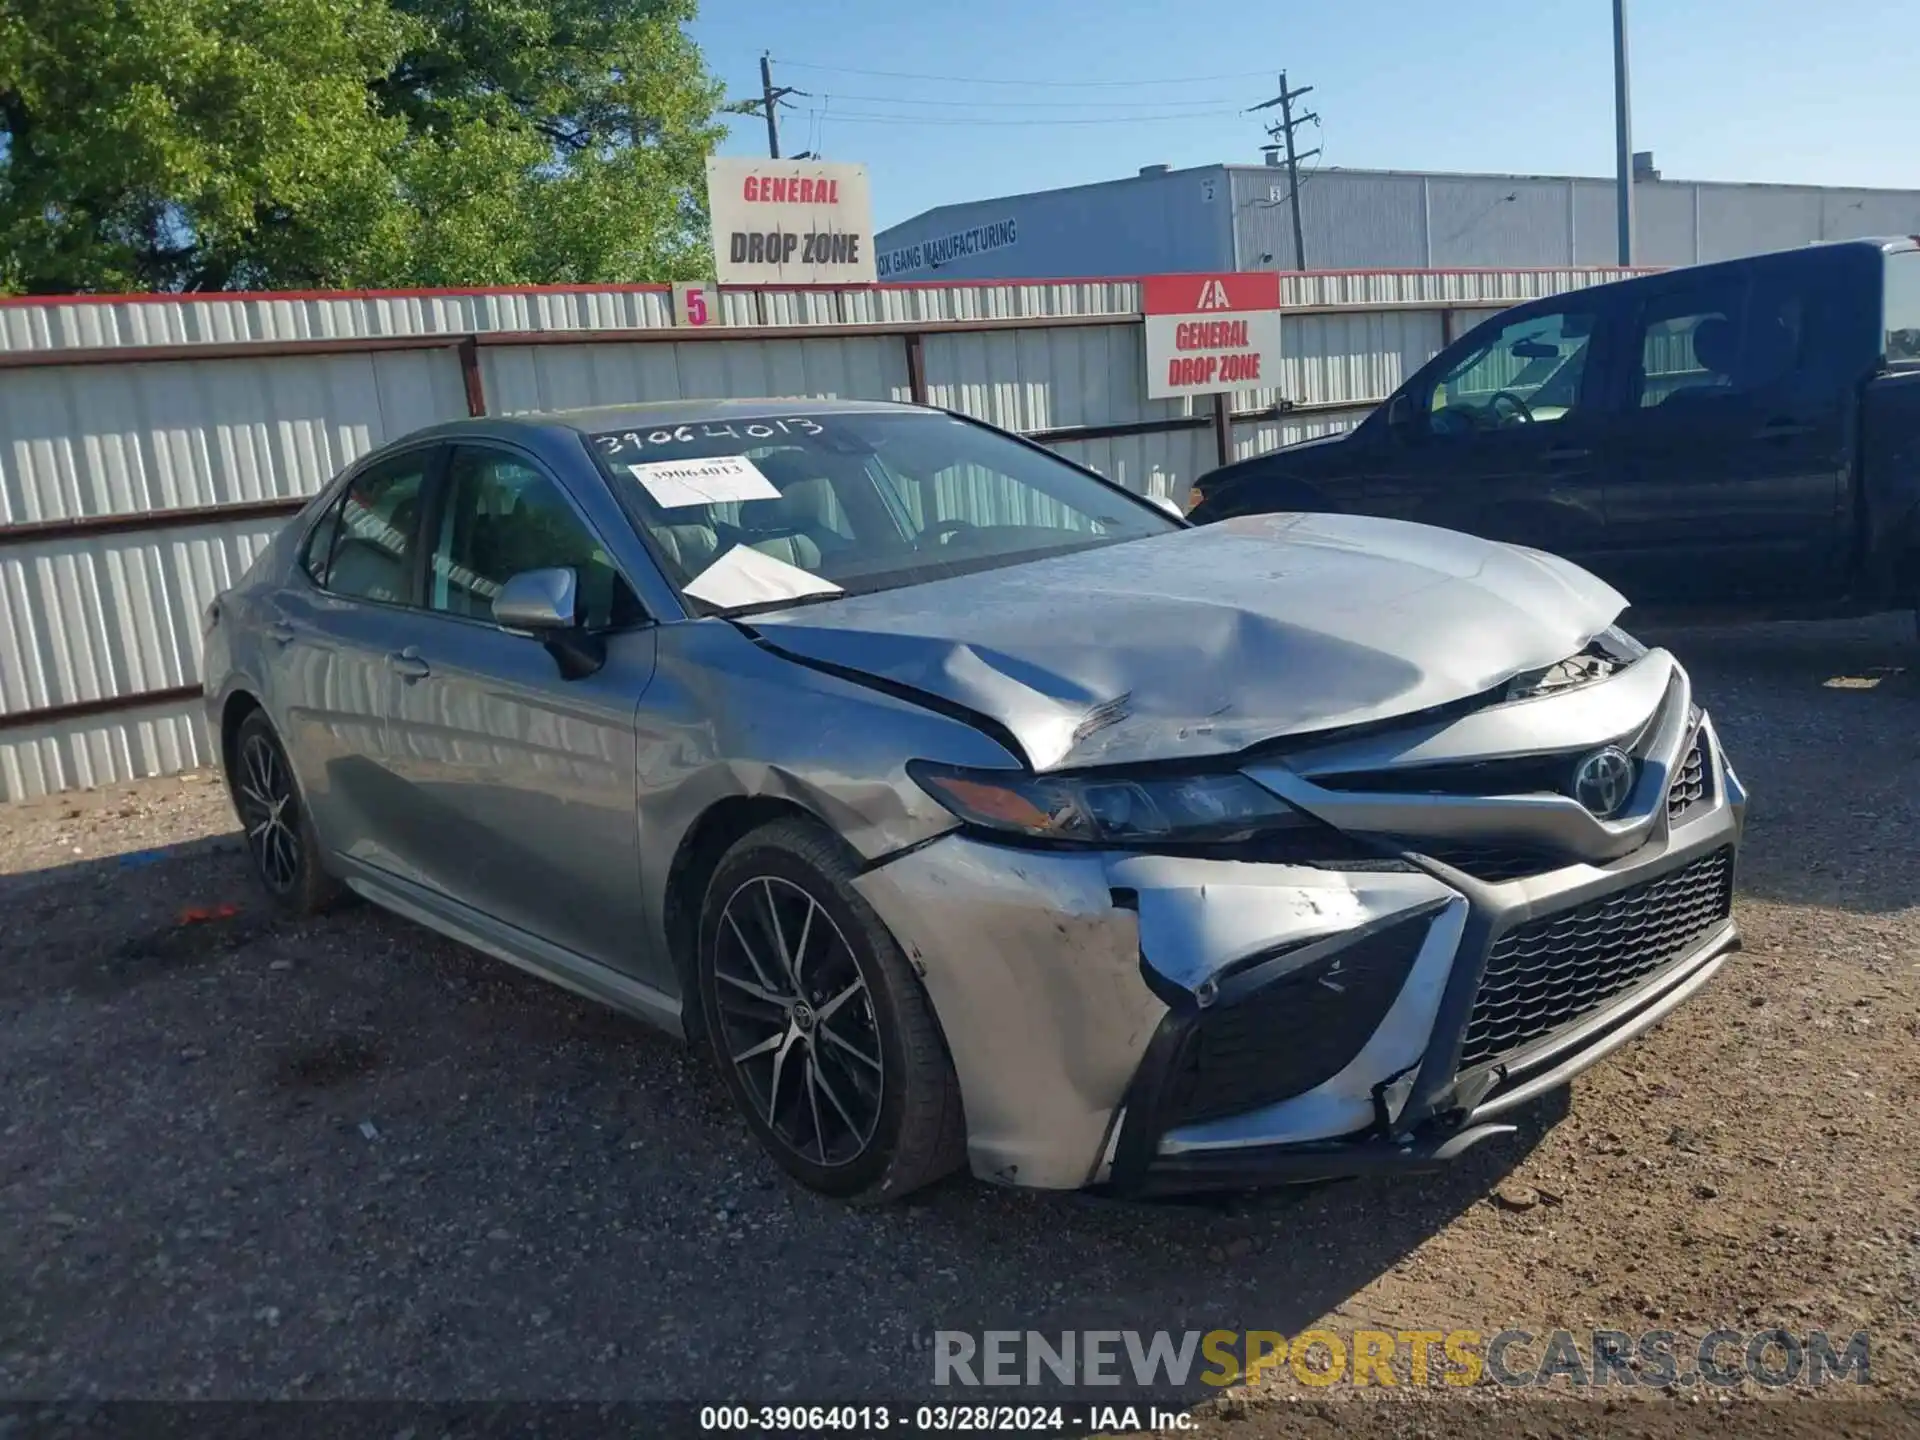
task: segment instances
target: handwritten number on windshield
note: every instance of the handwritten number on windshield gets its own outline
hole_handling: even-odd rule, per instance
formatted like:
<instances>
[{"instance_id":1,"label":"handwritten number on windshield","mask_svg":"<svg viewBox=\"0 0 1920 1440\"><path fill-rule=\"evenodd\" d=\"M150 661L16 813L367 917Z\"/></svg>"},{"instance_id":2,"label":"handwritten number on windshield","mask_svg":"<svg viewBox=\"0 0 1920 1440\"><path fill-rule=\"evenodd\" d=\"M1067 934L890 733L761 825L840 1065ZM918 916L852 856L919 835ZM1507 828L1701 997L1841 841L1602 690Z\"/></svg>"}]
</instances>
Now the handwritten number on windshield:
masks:
<instances>
[{"instance_id":1,"label":"handwritten number on windshield","mask_svg":"<svg viewBox=\"0 0 1920 1440\"><path fill-rule=\"evenodd\" d=\"M591 440L604 457L611 459L630 451L694 444L706 441L730 439L766 439L781 435L813 437L825 434L825 426L806 416L748 422L737 426L719 422L685 424L646 431L629 431L594 435Z\"/></svg>"}]
</instances>

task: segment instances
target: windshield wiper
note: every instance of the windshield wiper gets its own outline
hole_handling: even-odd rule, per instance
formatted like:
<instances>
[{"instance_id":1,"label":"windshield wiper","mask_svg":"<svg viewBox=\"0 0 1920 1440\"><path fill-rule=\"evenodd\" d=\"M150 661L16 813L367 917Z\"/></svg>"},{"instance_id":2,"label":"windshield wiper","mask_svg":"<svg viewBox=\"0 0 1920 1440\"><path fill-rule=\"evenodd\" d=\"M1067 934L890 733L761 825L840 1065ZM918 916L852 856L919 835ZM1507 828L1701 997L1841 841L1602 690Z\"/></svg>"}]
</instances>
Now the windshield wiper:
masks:
<instances>
[{"instance_id":1,"label":"windshield wiper","mask_svg":"<svg viewBox=\"0 0 1920 1440\"><path fill-rule=\"evenodd\" d=\"M789 598L768 600L717 610L711 613L731 619L743 616L840 600L856 592L842 590L833 592L817 592Z\"/></svg>"}]
</instances>

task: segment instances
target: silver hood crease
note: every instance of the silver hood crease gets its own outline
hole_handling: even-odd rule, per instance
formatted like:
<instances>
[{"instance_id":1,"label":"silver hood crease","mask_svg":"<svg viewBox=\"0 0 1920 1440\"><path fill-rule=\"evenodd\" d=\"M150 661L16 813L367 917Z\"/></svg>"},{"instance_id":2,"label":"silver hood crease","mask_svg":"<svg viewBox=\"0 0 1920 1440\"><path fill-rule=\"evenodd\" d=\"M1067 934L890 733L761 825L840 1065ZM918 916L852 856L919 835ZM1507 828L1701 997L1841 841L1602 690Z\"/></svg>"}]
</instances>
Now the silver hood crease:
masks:
<instances>
[{"instance_id":1,"label":"silver hood crease","mask_svg":"<svg viewBox=\"0 0 1920 1440\"><path fill-rule=\"evenodd\" d=\"M1232 754L1264 740L1394 719L1467 698L1574 653L1615 620L1627 603L1612 587L1549 555L1404 522L1331 515L1262 515L1193 530L1150 543L1127 543L748 619L769 645L793 657L864 675L987 718L1011 733L1036 771Z\"/></svg>"}]
</instances>

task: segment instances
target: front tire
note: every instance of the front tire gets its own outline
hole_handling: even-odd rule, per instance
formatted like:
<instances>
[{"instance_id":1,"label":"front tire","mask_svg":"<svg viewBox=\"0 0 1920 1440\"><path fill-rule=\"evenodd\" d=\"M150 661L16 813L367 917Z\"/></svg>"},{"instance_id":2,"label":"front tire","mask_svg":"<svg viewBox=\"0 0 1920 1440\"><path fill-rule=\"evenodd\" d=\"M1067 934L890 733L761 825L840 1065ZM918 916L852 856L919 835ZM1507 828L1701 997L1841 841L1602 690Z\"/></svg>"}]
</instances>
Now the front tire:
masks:
<instances>
[{"instance_id":1,"label":"front tire","mask_svg":"<svg viewBox=\"0 0 1920 1440\"><path fill-rule=\"evenodd\" d=\"M953 1172L965 1158L965 1129L957 1079L926 995L896 941L851 884L857 869L836 837L813 822L789 818L756 829L729 849L714 872L702 907L696 977L708 1038L734 1101L761 1143L793 1178L824 1195L868 1204L898 1199Z\"/></svg>"},{"instance_id":2,"label":"front tire","mask_svg":"<svg viewBox=\"0 0 1920 1440\"><path fill-rule=\"evenodd\" d=\"M271 723L263 711L253 710L239 725L227 763L229 789L256 875L276 905L291 916L310 916L325 910L342 898L342 886L321 866L322 849L291 766Z\"/></svg>"}]
</instances>

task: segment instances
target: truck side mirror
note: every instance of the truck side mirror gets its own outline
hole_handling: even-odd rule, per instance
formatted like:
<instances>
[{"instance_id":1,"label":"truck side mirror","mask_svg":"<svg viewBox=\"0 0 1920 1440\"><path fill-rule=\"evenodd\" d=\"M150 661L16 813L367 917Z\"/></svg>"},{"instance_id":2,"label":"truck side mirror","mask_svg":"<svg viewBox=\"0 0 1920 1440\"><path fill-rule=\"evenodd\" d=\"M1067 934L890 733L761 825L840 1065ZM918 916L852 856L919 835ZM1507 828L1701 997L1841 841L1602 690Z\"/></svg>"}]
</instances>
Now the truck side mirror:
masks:
<instances>
[{"instance_id":1,"label":"truck side mirror","mask_svg":"<svg viewBox=\"0 0 1920 1440\"><path fill-rule=\"evenodd\" d=\"M1408 439L1415 431L1416 413L1411 398L1404 391L1393 396L1388 403L1387 428L1397 439Z\"/></svg>"}]
</instances>

